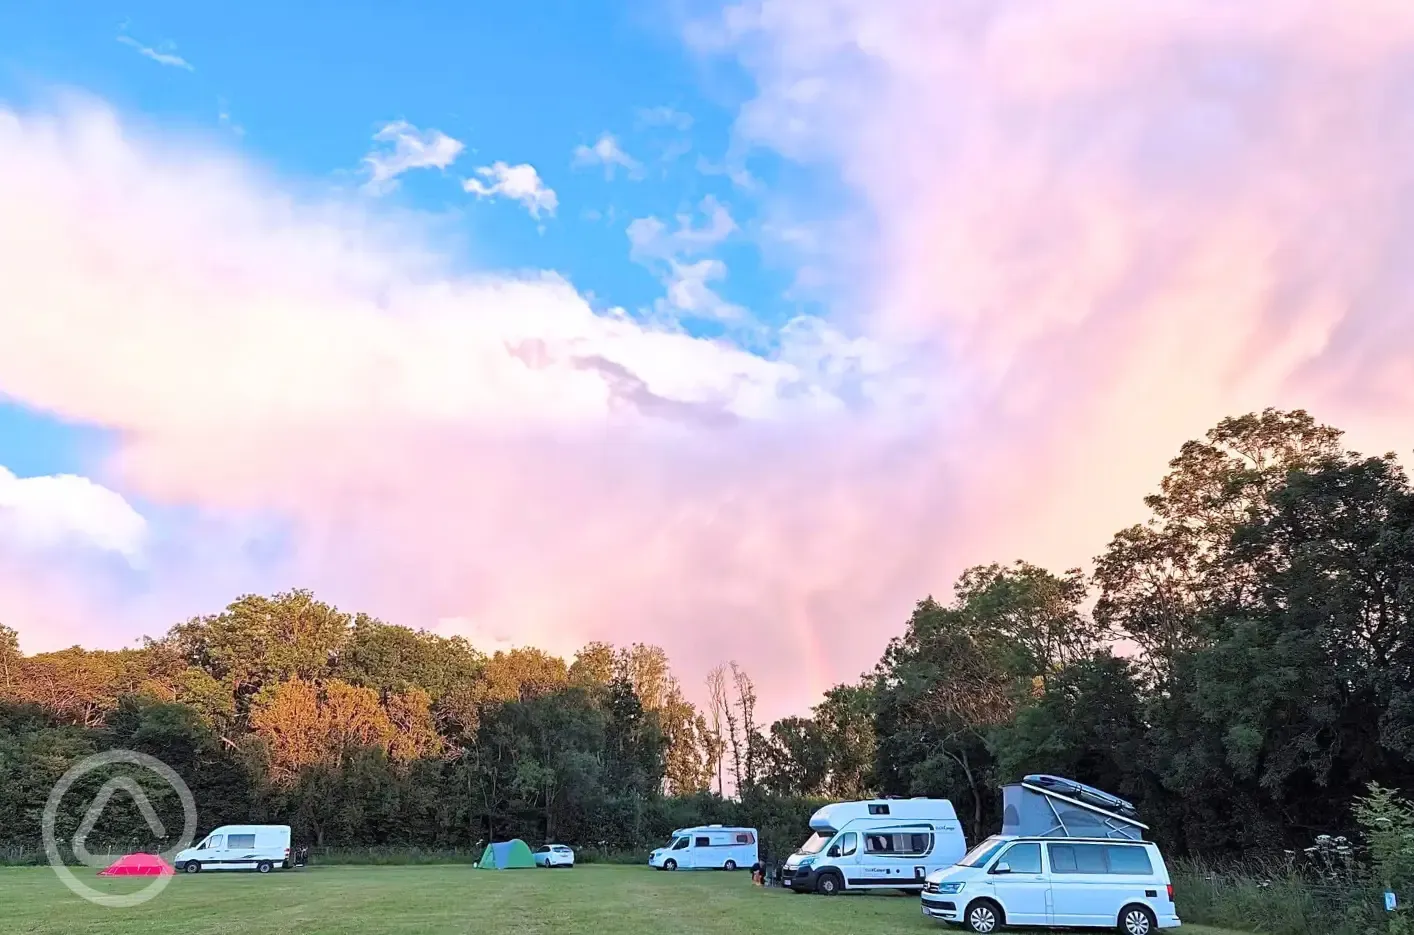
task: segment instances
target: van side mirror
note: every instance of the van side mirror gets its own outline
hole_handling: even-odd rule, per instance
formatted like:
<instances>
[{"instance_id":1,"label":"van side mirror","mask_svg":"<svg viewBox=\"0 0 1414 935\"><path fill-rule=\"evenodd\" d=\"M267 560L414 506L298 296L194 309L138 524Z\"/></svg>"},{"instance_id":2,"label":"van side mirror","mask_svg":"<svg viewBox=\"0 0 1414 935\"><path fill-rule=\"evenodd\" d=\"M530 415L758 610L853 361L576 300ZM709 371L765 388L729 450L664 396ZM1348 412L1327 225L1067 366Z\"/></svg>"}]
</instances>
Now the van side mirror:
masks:
<instances>
[{"instance_id":1,"label":"van side mirror","mask_svg":"<svg viewBox=\"0 0 1414 935\"><path fill-rule=\"evenodd\" d=\"M840 855L840 850L838 846L831 846L827 852L827 857L832 858L838 858Z\"/></svg>"},{"instance_id":2,"label":"van side mirror","mask_svg":"<svg viewBox=\"0 0 1414 935\"><path fill-rule=\"evenodd\" d=\"M1002 862L995 866L991 872L994 874L1007 874L1011 873L1011 869L1008 863Z\"/></svg>"}]
</instances>

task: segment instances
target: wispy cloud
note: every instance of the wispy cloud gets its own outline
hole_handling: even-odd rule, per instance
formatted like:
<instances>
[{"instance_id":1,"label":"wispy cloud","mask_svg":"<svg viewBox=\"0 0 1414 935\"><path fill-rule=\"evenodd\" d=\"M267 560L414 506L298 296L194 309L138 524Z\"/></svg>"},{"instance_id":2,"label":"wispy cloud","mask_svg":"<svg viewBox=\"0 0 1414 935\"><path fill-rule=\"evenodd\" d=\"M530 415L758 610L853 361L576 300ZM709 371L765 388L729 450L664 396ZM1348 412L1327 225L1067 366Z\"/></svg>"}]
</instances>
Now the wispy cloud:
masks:
<instances>
[{"instance_id":1,"label":"wispy cloud","mask_svg":"<svg viewBox=\"0 0 1414 935\"><path fill-rule=\"evenodd\" d=\"M658 273L666 294L658 304L659 311L720 320L741 320L747 311L721 297L709 284L726 278L728 268L719 259L703 256L739 229L728 209L712 196L706 196L698 206L705 220L698 225L690 214L678 214L674 228L653 216L635 219L627 227L631 258Z\"/></svg>"},{"instance_id":2,"label":"wispy cloud","mask_svg":"<svg viewBox=\"0 0 1414 935\"><path fill-rule=\"evenodd\" d=\"M134 49L141 55L161 65L183 69L189 71L195 71L194 65L175 53L175 45L171 43L163 43L163 49L154 48L146 45L126 34L119 34L115 40Z\"/></svg>"},{"instance_id":3,"label":"wispy cloud","mask_svg":"<svg viewBox=\"0 0 1414 935\"><path fill-rule=\"evenodd\" d=\"M615 137L605 131L592 146L582 144L575 148L573 165L577 167L600 165L604 167L605 177L611 180L614 176L616 167L623 167L631 178L641 177L642 164L624 151Z\"/></svg>"},{"instance_id":4,"label":"wispy cloud","mask_svg":"<svg viewBox=\"0 0 1414 935\"><path fill-rule=\"evenodd\" d=\"M218 122L220 126L228 130L238 137L243 136L245 132L244 128L240 125L234 122L229 111L227 103L223 98L218 101Z\"/></svg>"},{"instance_id":5,"label":"wispy cloud","mask_svg":"<svg viewBox=\"0 0 1414 935\"><path fill-rule=\"evenodd\" d=\"M479 198L502 196L521 202L533 218L540 218L542 211L553 216L558 206L557 196L553 189L546 186L533 166L526 164L511 166L501 160L490 165L478 168L475 172L482 178L470 178L463 181L463 189Z\"/></svg>"},{"instance_id":6,"label":"wispy cloud","mask_svg":"<svg viewBox=\"0 0 1414 935\"><path fill-rule=\"evenodd\" d=\"M691 128L694 122L692 115L666 105L661 105L654 107L640 109L637 113L638 122L640 126L660 127L668 127L681 131L685 131Z\"/></svg>"},{"instance_id":7,"label":"wispy cloud","mask_svg":"<svg viewBox=\"0 0 1414 935\"><path fill-rule=\"evenodd\" d=\"M385 124L373 137L375 142L388 145L377 147L364 158L363 162L368 169L369 177L363 188L366 193L374 195L384 194L396 188L398 176L410 170L426 168L445 169L455 161L464 149L463 143L436 129L422 131L402 119Z\"/></svg>"}]
</instances>

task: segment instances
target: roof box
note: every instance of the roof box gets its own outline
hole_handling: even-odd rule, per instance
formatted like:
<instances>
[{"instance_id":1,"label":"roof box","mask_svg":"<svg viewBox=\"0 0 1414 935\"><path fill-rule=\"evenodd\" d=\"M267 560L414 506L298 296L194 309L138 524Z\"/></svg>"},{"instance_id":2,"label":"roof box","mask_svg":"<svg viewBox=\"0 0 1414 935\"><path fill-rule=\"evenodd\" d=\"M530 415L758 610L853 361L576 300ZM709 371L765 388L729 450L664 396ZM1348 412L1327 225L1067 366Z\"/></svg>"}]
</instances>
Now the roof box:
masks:
<instances>
[{"instance_id":1,"label":"roof box","mask_svg":"<svg viewBox=\"0 0 1414 935\"><path fill-rule=\"evenodd\" d=\"M1098 838L1141 840L1148 827L1137 820L1137 811L1131 803L1086 785L1059 777L1037 774L1025 776L1022 782L1003 786L1003 834L1029 836Z\"/></svg>"}]
</instances>

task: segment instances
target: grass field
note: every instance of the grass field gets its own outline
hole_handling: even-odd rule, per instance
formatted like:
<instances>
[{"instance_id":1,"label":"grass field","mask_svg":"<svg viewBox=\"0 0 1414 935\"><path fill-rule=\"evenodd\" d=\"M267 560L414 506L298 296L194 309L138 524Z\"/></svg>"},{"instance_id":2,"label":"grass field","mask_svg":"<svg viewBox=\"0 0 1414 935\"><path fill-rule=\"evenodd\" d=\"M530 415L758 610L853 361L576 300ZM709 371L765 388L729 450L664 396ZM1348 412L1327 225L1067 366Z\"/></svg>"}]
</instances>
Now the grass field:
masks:
<instances>
[{"instance_id":1,"label":"grass field","mask_svg":"<svg viewBox=\"0 0 1414 935\"><path fill-rule=\"evenodd\" d=\"M949 930L921 918L916 897L897 895L818 897L752 887L746 873L659 873L643 867L588 866L571 870L498 872L446 865L413 867L316 867L264 876L247 873L208 873L174 878L166 890L148 903L128 909L105 909L72 895L47 868L0 868L0 931L33 935L444 935L486 932L603 935L622 932L649 935L745 935L790 932L794 935L879 935L883 933L941 933ZM81 878L101 892L121 893L140 887L142 880L101 880L84 870ZM1181 935L1229 935L1213 929L1184 926Z\"/></svg>"}]
</instances>

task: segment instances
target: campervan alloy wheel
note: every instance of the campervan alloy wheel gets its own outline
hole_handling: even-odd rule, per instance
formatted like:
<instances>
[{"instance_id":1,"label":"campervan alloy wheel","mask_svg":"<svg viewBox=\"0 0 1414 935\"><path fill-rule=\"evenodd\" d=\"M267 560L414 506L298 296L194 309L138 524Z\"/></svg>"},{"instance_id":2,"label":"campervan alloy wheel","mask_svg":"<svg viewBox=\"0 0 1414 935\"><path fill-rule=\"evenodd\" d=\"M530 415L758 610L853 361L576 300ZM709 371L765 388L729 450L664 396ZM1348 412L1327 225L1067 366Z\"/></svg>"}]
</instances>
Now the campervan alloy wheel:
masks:
<instances>
[{"instance_id":1,"label":"campervan alloy wheel","mask_svg":"<svg viewBox=\"0 0 1414 935\"><path fill-rule=\"evenodd\" d=\"M1124 908L1121 912L1119 918L1118 930L1126 935L1150 935L1157 926L1151 911L1147 907L1140 905L1132 905Z\"/></svg>"},{"instance_id":2,"label":"campervan alloy wheel","mask_svg":"<svg viewBox=\"0 0 1414 935\"><path fill-rule=\"evenodd\" d=\"M817 879L816 886L817 892L823 895L830 896L837 895L842 887L842 881L840 877L836 872L827 870L820 873Z\"/></svg>"},{"instance_id":3,"label":"campervan alloy wheel","mask_svg":"<svg viewBox=\"0 0 1414 935\"><path fill-rule=\"evenodd\" d=\"M187 862L184 868L185 872L189 874L194 874L199 872L201 868L199 861L192 860Z\"/></svg>"},{"instance_id":4,"label":"campervan alloy wheel","mask_svg":"<svg viewBox=\"0 0 1414 935\"><path fill-rule=\"evenodd\" d=\"M983 935L988 935L998 930L1002 923L1002 913L997 905L988 900L979 900L968 907L965 919L965 926L969 931Z\"/></svg>"},{"instance_id":5,"label":"campervan alloy wheel","mask_svg":"<svg viewBox=\"0 0 1414 935\"><path fill-rule=\"evenodd\" d=\"M731 860L727 860L724 865L723 869L726 871L734 871L737 869L737 865L735 861Z\"/></svg>"},{"instance_id":6,"label":"campervan alloy wheel","mask_svg":"<svg viewBox=\"0 0 1414 935\"><path fill-rule=\"evenodd\" d=\"M676 861L672 859L669 859L664 862L663 869L667 871L675 871L678 865Z\"/></svg>"},{"instance_id":7,"label":"campervan alloy wheel","mask_svg":"<svg viewBox=\"0 0 1414 935\"><path fill-rule=\"evenodd\" d=\"M262 861L258 863L256 868L258 873L264 874L269 873L273 870L273 863L269 861Z\"/></svg>"}]
</instances>

